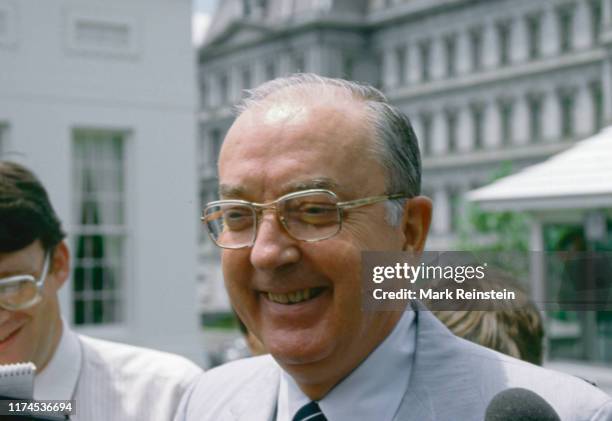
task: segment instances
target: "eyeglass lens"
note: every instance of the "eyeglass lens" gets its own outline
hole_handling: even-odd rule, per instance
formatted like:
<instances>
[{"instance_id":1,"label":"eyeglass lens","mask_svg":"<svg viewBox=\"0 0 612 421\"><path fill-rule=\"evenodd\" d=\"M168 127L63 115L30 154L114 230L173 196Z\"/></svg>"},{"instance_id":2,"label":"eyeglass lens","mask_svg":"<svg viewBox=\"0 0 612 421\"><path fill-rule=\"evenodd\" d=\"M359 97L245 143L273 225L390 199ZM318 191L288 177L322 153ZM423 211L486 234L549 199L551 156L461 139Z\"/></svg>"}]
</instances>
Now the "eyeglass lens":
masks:
<instances>
[{"instance_id":1,"label":"eyeglass lens","mask_svg":"<svg viewBox=\"0 0 612 421\"><path fill-rule=\"evenodd\" d=\"M297 239L307 241L315 241L331 237L339 231L340 225L340 210L337 205L337 199L332 195L320 192L301 196L291 197L281 200L276 205L281 221L290 235ZM204 219L213 238L217 244L223 247L239 248L252 245L256 234L256 223L257 213L254 207L243 204L234 204L230 203L208 207Z\"/></svg>"},{"instance_id":2,"label":"eyeglass lens","mask_svg":"<svg viewBox=\"0 0 612 421\"><path fill-rule=\"evenodd\" d=\"M0 304L7 309L11 310L23 308L37 299L38 289L34 280L27 278L0 285Z\"/></svg>"}]
</instances>

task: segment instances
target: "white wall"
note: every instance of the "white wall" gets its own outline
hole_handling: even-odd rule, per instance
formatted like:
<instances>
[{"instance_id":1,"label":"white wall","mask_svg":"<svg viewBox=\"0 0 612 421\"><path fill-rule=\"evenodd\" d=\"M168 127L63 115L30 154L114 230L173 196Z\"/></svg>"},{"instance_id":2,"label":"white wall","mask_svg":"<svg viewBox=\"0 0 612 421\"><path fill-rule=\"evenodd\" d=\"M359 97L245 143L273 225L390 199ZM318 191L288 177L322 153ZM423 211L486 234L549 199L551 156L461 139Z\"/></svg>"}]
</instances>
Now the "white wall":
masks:
<instances>
[{"instance_id":1,"label":"white wall","mask_svg":"<svg viewBox=\"0 0 612 421\"><path fill-rule=\"evenodd\" d=\"M125 148L127 187L128 266L125 280L125 322L112 327L93 327L83 330L93 335L177 352L201 362L202 353L198 342L195 285L196 251L198 220L196 174L196 93L194 52L191 46L191 0L120 1L0 0L0 12L7 10L15 36L0 45L0 122L10 124L8 158L22 162L37 173L49 191L55 207L69 232L71 228L71 149L73 128L119 129L128 133ZM79 19L98 22L80 42L72 29ZM60 294L64 317L71 321L71 288L68 284ZM96 40L91 39L96 32L106 34Z\"/></svg>"}]
</instances>

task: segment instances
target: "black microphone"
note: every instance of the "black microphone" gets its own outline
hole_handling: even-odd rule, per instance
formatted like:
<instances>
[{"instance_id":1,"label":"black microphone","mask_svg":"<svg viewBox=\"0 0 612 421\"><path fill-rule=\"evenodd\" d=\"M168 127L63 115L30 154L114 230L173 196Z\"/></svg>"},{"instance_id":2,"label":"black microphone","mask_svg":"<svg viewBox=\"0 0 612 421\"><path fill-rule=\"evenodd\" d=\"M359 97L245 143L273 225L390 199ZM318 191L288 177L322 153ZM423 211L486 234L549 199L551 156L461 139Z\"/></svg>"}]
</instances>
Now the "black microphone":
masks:
<instances>
[{"instance_id":1,"label":"black microphone","mask_svg":"<svg viewBox=\"0 0 612 421\"><path fill-rule=\"evenodd\" d=\"M491 401L486 410L485 421L561 421L559 416L550 404L539 395L529 390L522 388L511 388L498 393Z\"/></svg>"}]
</instances>

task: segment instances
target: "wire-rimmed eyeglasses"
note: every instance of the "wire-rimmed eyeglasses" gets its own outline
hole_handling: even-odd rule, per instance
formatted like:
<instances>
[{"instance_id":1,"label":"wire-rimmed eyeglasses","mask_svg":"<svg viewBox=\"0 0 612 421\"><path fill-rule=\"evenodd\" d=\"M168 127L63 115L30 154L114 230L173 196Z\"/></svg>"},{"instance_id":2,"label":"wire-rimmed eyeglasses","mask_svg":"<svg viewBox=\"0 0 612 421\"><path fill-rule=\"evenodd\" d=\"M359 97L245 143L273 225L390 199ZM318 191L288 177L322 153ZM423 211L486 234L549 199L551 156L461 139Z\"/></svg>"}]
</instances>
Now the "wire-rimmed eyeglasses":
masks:
<instances>
[{"instance_id":1,"label":"wire-rimmed eyeglasses","mask_svg":"<svg viewBox=\"0 0 612 421\"><path fill-rule=\"evenodd\" d=\"M41 291L48 273L51 253L47 251L41 273L38 279L33 276L28 274L16 275L4 278L0 278L0 307L12 311L22 310L31 307L40 301L41 297Z\"/></svg>"},{"instance_id":2,"label":"wire-rimmed eyeglasses","mask_svg":"<svg viewBox=\"0 0 612 421\"><path fill-rule=\"evenodd\" d=\"M309 242L314 242L327 239L339 233L342 227L344 211L385 201L405 198L409 196L401 193L368 197L350 201L340 202L336 194L332 191L320 189L310 189L287 194L273 201L266 203L255 203L242 200L221 200L208 203L204 209L201 219L208 231L210 237L215 244L221 248L234 249L252 247L256 239L258 223L261 213L266 209L274 209L278 219L288 234L294 239Z\"/></svg>"}]
</instances>

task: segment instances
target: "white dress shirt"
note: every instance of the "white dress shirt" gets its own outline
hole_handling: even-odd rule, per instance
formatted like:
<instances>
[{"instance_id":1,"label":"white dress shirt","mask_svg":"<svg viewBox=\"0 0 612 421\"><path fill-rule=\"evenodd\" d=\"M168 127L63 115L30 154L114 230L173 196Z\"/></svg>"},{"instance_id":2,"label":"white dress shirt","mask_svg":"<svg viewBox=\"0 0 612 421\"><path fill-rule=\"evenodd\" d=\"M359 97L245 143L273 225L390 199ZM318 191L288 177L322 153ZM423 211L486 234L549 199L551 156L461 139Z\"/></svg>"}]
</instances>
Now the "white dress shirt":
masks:
<instances>
[{"instance_id":1,"label":"white dress shirt","mask_svg":"<svg viewBox=\"0 0 612 421\"><path fill-rule=\"evenodd\" d=\"M384 421L391 421L398 410L402 399L406 393L411 371L416 344L416 330L414 326L414 312L410 310L405 312L390 334L352 373L336 386L318 403L328 421L345 421L358 419ZM279 388L276 421L291 421L296 412L304 405L311 401L301 390L290 375L282 370Z\"/></svg>"},{"instance_id":2,"label":"white dress shirt","mask_svg":"<svg viewBox=\"0 0 612 421\"><path fill-rule=\"evenodd\" d=\"M73 397L79 376L82 360L82 351L78 336L62 321L62 334L60 340L56 349L45 369L36 375L34 381L34 400L69 400Z\"/></svg>"},{"instance_id":3,"label":"white dress shirt","mask_svg":"<svg viewBox=\"0 0 612 421\"><path fill-rule=\"evenodd\" d=\"M202 371L198 366L180 356L132 346L100 340L76 334L63 322L62 335L56 350L44 370L37 374L34 381L34 398L38 400L75 400L76 413L70 417L74 421L167 421L173 418L182 395L195 379Z\"/></svg>"}]
</instances>

